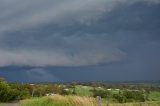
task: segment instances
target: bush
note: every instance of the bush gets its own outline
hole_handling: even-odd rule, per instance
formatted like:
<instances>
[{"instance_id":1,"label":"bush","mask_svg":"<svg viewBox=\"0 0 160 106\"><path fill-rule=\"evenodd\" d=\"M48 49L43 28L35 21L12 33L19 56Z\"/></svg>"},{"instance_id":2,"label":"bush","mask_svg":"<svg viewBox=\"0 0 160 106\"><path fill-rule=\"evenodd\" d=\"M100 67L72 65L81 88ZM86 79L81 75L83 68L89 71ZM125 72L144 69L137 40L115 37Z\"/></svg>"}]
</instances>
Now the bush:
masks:
<instances>
[{"instance_id":1,"label":"bush","mask_svg":"<svg viewBox=\"0 0 160 106\"><path fill-rule=\"evenodd\" d=\"M10 85L14 92L17 96L16 100L17 99L21 99L20 100L29 98L30 97L29 90L30 89L27 89L25 85L15 84L10 84Z\"/></svg>"},{"instance_id":2,"label":"bush","mask_svg":"<svg viewBox=\"0 0 160 106\"><path fill-rule=\"evenodd\" d=\"M110 94L110 92L105 90L92 90L93 94L94 97L101 96L103 98L108 98Z\"/></svg>"},{"instance_id":3,"label":"bush","mask_svg":"<svg viewBox=\"0 0 160 106\"><path fill-rule=\"evenodd\" d=\"M144 102L145 101L145 97L143 92L139 91L131 91L125 90L127 91L119 92L119 94L114 94L113 97L115 99L120 103L131 102Z\"/></svg>"},{"instance_id":4,"label":"bush","mask_svg":"<svg viewBox=\"0 0 160 106\"><path fill-rule=\"evenodd\" d=\"M11 89L9 85L4 81L0 80L0 102L6 102L11 101L15 99L16 99L17 95L14 91L15 90Z\"/></svg>"},{"instance_id":5,"label":"bush","mask_svg":"<svg viewBox=\"0 0 160 106\"><path fill-rule=\"evenodd\" d=\"M120 103L125 103L126 101L126 97L124 95L120 94L114 94L113 97L115 99Z\"/></svg>"},{"instance_id":6,"label":"bush","mask_svg":"<svg viewBox=\"0 0 160 106\"><path fill-rule=\"evenodd\" d=\"M144 102L145 101L145 97L143 93L144 92L138 91L124 91L123 94L126 98L128 103L129 102L132 100L139 102Z\"/></svg>"}]
</instances>

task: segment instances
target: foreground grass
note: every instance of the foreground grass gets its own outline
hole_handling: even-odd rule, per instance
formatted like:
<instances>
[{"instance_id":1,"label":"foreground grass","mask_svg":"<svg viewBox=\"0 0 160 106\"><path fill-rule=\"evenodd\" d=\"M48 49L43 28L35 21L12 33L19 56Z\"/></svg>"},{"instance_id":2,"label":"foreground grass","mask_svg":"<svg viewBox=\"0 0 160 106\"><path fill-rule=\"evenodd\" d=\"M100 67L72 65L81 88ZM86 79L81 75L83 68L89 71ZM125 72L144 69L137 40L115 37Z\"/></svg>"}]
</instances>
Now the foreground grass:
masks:
<instances>
[{"instance_id":1,"label":"foreground grass","mask_svg":"<svg viewBox=\"0 0 160 106\"><path fill-rule=\"evenodd\" d=\"M160 101L160 92L158 92L154 91L156 92L151 92L149 95L149 99L155 101Z\"/></svg>"},{"instance_id":2,"label":"foreground grass","mask_svg":"<svg viewBox=\"0 0 160 106\"><path fill-rule=\"evenodd\" d=\"M95 102L94 98L85 97L73 96L65 96L55 95L57 96L48 97L38 98L34 99L24 100L20 102L20 106L95 106Z\"/></svg>"},{"instance_id":3,"label":"foreground grass","mask_svg":"<svg viewBox=\"0 0 160 106\"><path fill-rule=\"evenodd\" d=\"M109 106L160 106L160 102L142 102L140 103L122 103L124 104L116 103L109 104L107 105ZM104 105L104 106L108 106L106 105Z\"/></svg>"},{"instance_id":4,"label":"foreground grass","mask_svg":"<svg viewBox=\"0 0 160 106\"><path fill-rule=\"evenodd\" d=\"M66 96L54 95L56 96L47 97L37 98L25 100L23 100L20 102L20 106L96 106L96 100L93 98L87 97L71 96ZM124 104L116 103L111 103L107 104L109 103L103 101L102 106L160 106L160 100L158 103L158 101L137 103L122 103Z\"/></svg>"}]
</instances>

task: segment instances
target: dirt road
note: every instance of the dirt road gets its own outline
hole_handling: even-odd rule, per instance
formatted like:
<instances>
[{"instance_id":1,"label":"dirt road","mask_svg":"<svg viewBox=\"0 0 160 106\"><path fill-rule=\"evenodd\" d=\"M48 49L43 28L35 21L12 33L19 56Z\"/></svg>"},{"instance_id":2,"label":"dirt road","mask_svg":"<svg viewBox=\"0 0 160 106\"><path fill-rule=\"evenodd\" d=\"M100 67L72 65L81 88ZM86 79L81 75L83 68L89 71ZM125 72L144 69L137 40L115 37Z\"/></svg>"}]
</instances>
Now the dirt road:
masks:
<instances>
[{"instance_id":1,"label":"dirt road","mask_svg":"<svg viewBox=\"0 0 160 106\"><path fill-rule=\"evenodd\" d=\"M8 103L3 106L19 106L19 103Z\"/></svg>"}]
</instances>

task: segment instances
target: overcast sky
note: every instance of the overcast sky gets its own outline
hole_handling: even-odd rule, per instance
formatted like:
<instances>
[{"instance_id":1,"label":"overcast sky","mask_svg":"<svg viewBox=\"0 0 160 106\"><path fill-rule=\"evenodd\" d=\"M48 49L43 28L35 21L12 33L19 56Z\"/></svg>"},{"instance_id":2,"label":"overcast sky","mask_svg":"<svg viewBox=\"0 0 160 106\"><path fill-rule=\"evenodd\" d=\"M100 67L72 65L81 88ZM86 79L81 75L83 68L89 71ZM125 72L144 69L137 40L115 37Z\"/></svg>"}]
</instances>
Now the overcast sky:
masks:
<instances>
[{"instance_id":1,"label":"overcast sky","mask_svg":"<svg viewBox=\"0 0 160 106\"><path fill-rule=\"evenodd\" d=\"M53 82L64 81L120 81L143 80L160 80L160 5L160 0L81 0L7 0L0 0L0 76L5 78L9 81L27 81L45 82L49 81Z\"/></svg>"}]
</instances>

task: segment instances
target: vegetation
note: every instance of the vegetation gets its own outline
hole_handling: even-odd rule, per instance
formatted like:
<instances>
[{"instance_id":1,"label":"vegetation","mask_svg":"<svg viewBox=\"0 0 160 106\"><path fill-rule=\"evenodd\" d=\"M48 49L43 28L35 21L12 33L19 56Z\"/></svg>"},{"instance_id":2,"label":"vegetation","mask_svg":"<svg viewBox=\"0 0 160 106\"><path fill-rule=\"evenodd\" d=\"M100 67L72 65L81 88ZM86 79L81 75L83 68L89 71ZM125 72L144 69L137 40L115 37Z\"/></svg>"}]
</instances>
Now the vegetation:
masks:
<instances>
[{"instance_id":1,"label":"vegetation","mask_svg":"<svg viewBox=\"0 0 160 106\"><path fill-rule=\"evenodd\" d=\"M26 84L12 83L8 83L4 80L0 78L0 102L8 102L12 101L19 100L21 104L21 106L45 106L57 106L95 106L96 104L96 97L100 95L101 99L102 105L117 106L121 106L123 103L127 106L137 105L146 106L146 105L153 106L159 106L160 104L160 85L156 84L115 84L95 83L81 83L61 84Z\"/></svg>"},{"instance_id":2,"label":"vegetation","mask_svg":"<svg viewBox=\"0 0 160 106\"><path fill-rule=\"evenodd\" d=\"M9 85L2 79L0 79L0 102L6 102L16 99L17 95L17 93L13 90L15 89L11 89Z\"/></svg>"},{"instance_id":3,"label":"vegetation","mask_svg":"<svg viewBox=\"0 0 160 106\"><path fill-rule=\"evenodd\" d=\"M154 91L149 93L149 97L148 97L150 101L160 101L160 92Z\"/></svg>"},{"instance_id":4,"label":"vegetation","mask_svg":"<svg viewBox=\"0 0 160 106\"><path fill-rule=\"evenodd\" d=\"M23 106L95 106L95 100L96 99L87 97L71 96L66 96L54 95L56 96L47 97L32 99L28 100L24 100L20 102L20 105Z\"/></svg>"},{"instance_id":5,"label":"vegetation","mask_svg":"<svg viewBox=\"0 0 160 106\"><path fill-rule=\"evenodd\" d=\"M73 96L64 96L57 95L49 97L35 98L36 99L23 100L20 102L20 106L96 106L96 99L95 99L91 97L87 97ZM105 105L112 106L159 106L160 104L160 102L141 102L127 103L123 104L117 103L111 103L107 104L104 100L102 103L102 106L107 106Z\"/></svg>"}]
</instances>

